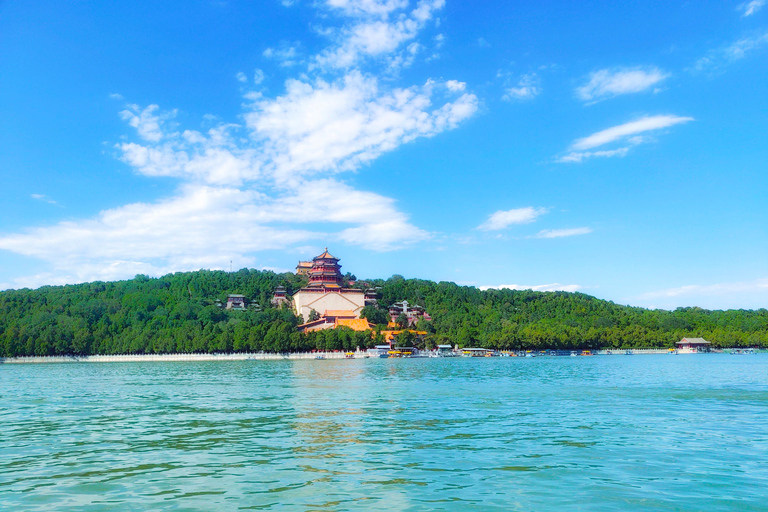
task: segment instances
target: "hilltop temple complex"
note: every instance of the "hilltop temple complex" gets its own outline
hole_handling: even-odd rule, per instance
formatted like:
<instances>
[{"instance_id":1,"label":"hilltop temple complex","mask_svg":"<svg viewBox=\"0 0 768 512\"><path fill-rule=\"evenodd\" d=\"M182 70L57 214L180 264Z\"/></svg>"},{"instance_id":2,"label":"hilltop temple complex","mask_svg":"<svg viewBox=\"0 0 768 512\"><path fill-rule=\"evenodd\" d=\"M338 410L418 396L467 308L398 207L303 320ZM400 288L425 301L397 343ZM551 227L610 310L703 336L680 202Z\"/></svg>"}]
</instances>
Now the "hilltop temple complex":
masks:
<instances>
[{"instance_id":1,"label":"hilltop temple complex","mask_svg":"<svg viewBox=\"0 0 768 512\"><path fill-rule=\"evenodd\" d=\"M271 304L277 307L292 305L296 314L302 317L304 323L298 326L299 331L306 332L345 327L358 331L373 329L374 325L360 315L363 308L370 305L377 306L377 292L373 289L364 290L346 287L339 263L339 259L329 253L327 247L322 254L313 258L312 262L300 261L296 268L296 274L308 276L308 284L289 298L283 286L277 286ZM392 305L388 310L390 318L389 326L391 330L381 331L390 344L404 330L410 331L414 336L425 336L426 332L412 330L419 319L431 320L423 308L404 301ZM406 316L408 325L401 326L396 323L401 314Z\"/></svg>"},{"instance_id":2,"label":"hilltop temple complex","mask_svg":"<svg viewBox=\"0 0 768 512\"><path fill-rule=\"evenodd\" d=\"M305 323L299 327L303 330L315 330L335 327L340 322L354 328L360 323L365 322L365 329L369 328L367 323L364 319L360 319L360 313L366 304L366 294L363 290L344 287L344 280L340 270L339 259L330 254L326 248L324 252L313 259L311 268L307 269L306 262L301 262L297 267L297 273L309 275L309 284L293 295L292 301L294 309L303 319Z\"/></svg>"}]
</instances>

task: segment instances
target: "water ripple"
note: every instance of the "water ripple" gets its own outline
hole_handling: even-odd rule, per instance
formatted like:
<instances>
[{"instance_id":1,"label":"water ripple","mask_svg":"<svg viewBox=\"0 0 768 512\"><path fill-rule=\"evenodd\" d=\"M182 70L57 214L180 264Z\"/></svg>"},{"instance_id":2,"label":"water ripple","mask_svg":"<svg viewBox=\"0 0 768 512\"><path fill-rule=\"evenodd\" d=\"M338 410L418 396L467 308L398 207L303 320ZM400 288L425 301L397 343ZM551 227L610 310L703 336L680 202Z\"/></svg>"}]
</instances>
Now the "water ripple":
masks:
<instances>
[{"instance_id":1,"label":"water ripple","mask_svg":"<svg viewBox=\"0 0 768 512\"><path fill-rule=\"evenodd\" d=\"M0 375L0 509L15 510L368 510L675 510L763 510L768 475L768 356L733 358L715 355L683 357L647 356L596 358L273 361L35 365L1 365Z\"/></svg>"}]
</instances>

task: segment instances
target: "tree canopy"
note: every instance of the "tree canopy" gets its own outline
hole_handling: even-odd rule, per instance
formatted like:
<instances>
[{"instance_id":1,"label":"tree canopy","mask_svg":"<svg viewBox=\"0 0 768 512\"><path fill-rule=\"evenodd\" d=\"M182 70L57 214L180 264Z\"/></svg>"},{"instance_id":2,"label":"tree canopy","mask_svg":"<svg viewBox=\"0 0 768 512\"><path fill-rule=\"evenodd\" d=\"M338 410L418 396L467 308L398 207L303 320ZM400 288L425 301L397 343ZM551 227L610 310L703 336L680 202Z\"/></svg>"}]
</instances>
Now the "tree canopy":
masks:
<instances>
[{"instance_id":1,"label":"tree canopy","mask_svg":"<svg viewBox=\"0 0 768 512\"><path fill-rule=\"evenodd\" d=\"M244 269L234 272L204 270L171 274L156 279L140 275L131 280L0 291L0 356L205 352L344 350L369 347L381 341L373 332L354 332L346 328L303 334L295 329L301 320L288 308L274 308L269 303L276 286L285 286L289 296L306 283L306 278L294 274ZM502 349L583 349L649 347L670 347L682 337L705 337L716 347L735 346L768 346L768 310L712 311L694 307L671 311L622 306L581 293L492 290L394 276L386 280L372 278L358 285L379 288L379 304L386 305L403 300L425 307L433 321L420 321L417 327L428 332L428 345L445 344ZM226 303L227 294L243 294L249 302L262 306L244 311L229 311L216 306L216 300ZM367 307L364 315L377 325L387 322L386 310Z\"/></svg>"}]
</instances>

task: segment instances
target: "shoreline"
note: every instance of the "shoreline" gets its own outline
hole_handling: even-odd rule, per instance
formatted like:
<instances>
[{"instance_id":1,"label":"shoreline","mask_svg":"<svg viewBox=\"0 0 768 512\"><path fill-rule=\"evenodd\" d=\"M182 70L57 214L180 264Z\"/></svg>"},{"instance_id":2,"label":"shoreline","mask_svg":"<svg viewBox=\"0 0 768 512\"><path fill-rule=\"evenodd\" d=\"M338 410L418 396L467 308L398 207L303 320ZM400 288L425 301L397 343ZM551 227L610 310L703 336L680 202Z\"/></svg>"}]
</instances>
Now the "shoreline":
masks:
<instances>
[{"instance_id":1,"label":"shoreline","mask_svg":"<svg viewBox=\"0 0 768 512\"><path fill-rule=\"evenodd\" d=\"M27 356L8 358L0 358L0 364L40 364L63 363L101 363L124 362L188 362L221 361L272 360L305 360L328 359L361 359L366 357L366 352L352 352L352 357L348 357L346 352L310 352L288 353L246 353L206 354L196 353L168 354L127 354L105 355L71 356ZM623 350L595 350L592 355L640 355L673 354L667 349L632 349L632 354L625 354ZM726 348L713 353L730 353L736 350L744 350L737 348ZM534 357L562 357L564 356L537 355ZM754 353L766 352L763 350L755 350ZM684 352L680 355L689 355Z\"/></svg>"},{"instance_id":2,"label":"shoreline","mask_svg":"<svg viewBox=\"0 0 768 512\"><path fill-rule=\"evenodd\" d=\"M185 362L218 361L271 360L307 360L320 358L329 359L343 359L347 358L344 352L306 352L302 353L233 353L219 354L197 353L175 354L126 354L75 356L26 356L10 358L0 358L0 364L33 364L56 363L99 363L122 362ZM363 352L356 352L359 356L362 357Z\"/></svg>"}]
</instances>

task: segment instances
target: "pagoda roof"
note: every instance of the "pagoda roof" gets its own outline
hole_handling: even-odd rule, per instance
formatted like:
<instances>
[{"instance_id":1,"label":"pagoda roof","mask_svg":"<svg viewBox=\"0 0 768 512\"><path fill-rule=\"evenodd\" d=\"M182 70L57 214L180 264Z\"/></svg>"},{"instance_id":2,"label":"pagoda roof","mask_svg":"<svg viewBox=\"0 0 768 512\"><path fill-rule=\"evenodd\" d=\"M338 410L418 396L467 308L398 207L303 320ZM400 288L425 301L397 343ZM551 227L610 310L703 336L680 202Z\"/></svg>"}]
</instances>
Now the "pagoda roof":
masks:
<instances>
[{"instance_id":1,"label":"pagoda roof","mask_svg":"<svg viewBox=\"0 0 768 512\"><path fill-rule=\"evenodd\" d=\"M329 253L327 247L326 247L324 251L321 255L315 257L315 259L329 259L340 260Z\"/></svg>"}]
</instances>

